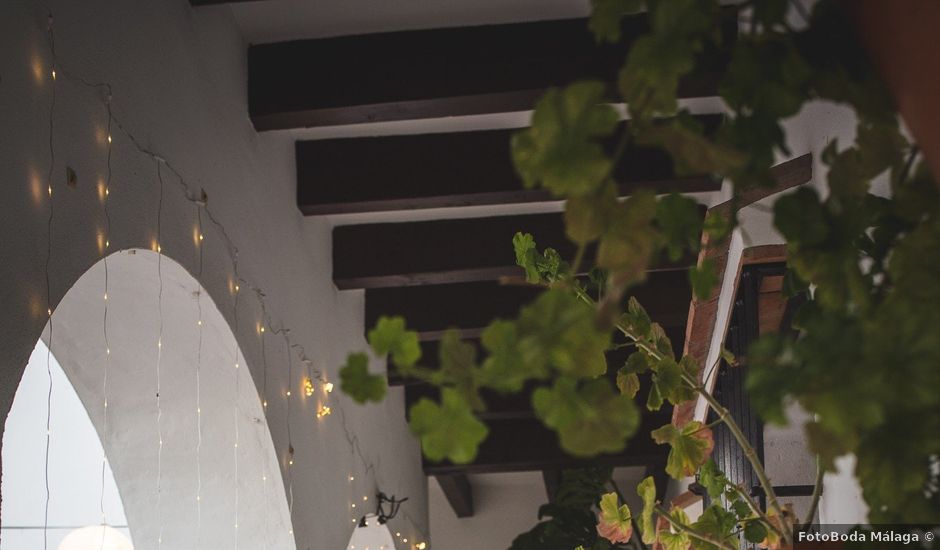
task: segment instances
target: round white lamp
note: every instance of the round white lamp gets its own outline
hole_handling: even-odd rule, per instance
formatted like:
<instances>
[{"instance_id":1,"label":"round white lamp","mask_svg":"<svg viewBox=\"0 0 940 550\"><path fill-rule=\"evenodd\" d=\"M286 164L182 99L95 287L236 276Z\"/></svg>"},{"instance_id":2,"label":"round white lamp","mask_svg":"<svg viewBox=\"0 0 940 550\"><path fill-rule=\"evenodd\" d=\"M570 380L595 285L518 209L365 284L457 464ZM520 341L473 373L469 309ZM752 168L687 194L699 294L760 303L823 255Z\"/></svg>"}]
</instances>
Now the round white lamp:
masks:
<instances>
[{"instance_id":1,"label":"round white lamp","mask_svg":"<svg viewBox=\"0 0 940 550\"><path fill-rule=\"evenodd\" d=\"M378 516L374 514L368 514L364 518L354 530L346 550L395 550L394 540L388 528L385 524L380 522Z\"/></svg>"},{"instance_id":2,"label":"round white lamp","mask_svg":"<svg viewBox=\"0 0 940 550\"><path fill-rule=\"evenodd\" d=\"M107 525L94 525L76 529L70 532L59 544L57 550L133 550L133 546L130 540L121 532Z\"/></svg>"}]
</instances>

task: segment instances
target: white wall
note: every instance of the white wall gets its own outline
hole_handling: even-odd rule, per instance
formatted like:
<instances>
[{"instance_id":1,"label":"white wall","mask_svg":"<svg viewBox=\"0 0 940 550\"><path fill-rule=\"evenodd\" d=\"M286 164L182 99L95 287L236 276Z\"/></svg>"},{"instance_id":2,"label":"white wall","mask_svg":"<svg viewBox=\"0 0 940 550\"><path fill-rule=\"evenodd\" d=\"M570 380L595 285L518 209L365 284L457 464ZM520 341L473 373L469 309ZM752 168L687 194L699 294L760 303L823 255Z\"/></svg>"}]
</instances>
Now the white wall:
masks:
<instances>
[{"instance_id":1,"label":"white wall","mask_svg":"<svg viewBox=\"0 0 940 550\"><path fill-rule=\"evenodd\" d=\"M80 82L112 84L114 113L112 179L108 201L111 222L110 249L150 248L157 235L157 205L160 194L155 161L139 149L154 151L185 179L186 191L164 165L161 250L198 278L231 326L235 326L234 299L230 289L235 273L226 237L238 248L237 276L265 292L264 311L253 293L243 291L238 306L236 338L257 386L263 380L262 341L255 329L266 313L274 328L289 327L294 369L293 390L298 393L300 348L331 379L349 349L362 348L362 304L360 295L339 297L332 284L327 222L303 221L294 203L293 143L286 135L257 135L247 118L245 94L245 46L226 10L194 11L187 1L52 0L59 77L52 83L46 14L40 2L13 0L0 7L0 163L3 197L0 207L0 297L5 314L0 320L0 411L6 415L29 355L46 322L45 266L49 201L45 193L50 162L50 109L55 86L52 181L55 210L50 277L54 305L76 280L102 256L99 244L106 222L96 184L106 176L107 116L104 91ZM427 512L418 449L405 428L401 397L393 394L383 405L357 407L335 392L329 397L334 414L317 424L310 409L296 415L291 423L295 452L293 531L299 548L336 548L345 544L351 530L350 503L380 490L411 497L398 521L401 532L427 531ZM285 418L288 353L282 339L265 337L270 399L269 428L282 470L286 465L287 432ZM197 208L184 195L198 196L199 188L206 191L213 218L221 223L225 233L203 215L205 259L200 273L193 236ZM66 165L76 170L79 185L73 190L64 185ZM307 243L305 230L321 237Z\"/></svg>"}]
</instances>

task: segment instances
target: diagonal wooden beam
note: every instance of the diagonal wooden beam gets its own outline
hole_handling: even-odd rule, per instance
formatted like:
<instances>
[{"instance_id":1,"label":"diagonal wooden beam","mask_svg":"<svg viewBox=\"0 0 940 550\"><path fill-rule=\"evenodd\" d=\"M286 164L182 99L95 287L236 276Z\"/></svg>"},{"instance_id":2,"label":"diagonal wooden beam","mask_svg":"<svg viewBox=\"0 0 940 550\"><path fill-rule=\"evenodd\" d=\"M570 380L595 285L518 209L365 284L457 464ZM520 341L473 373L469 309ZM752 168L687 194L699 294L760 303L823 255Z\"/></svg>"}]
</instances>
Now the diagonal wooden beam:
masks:
<instances>
[{"instance_id":1,"label":"diagonal wooden beam","mask_svg":"<svg viewBox=\"0 0 940 550\"><path fill-rule=\"evenodd\" d=\"M649 28L646 14L625 19L623 26L624 41L617 44L598 44L587 28L586 19L576 19L397 32L253 45L248 49L248 99L250 116L257 130L281 129L521 111L530 109L545 89L583 79L597 79L613 83L633 40ZM713 70L683 79L678 90L681 97L716 96L718 67L724 64L729 56L723 50L704 60ZM725 44L732 45L737 25L729 9L721 30L726 36Z\"/></svg>"},{"instance_id":2,"label":"diagonal wooden beam","mask_svg":"<svg viewBox=\"0 0 940 550\"><path fill-rule=\"evenodd\" d=\"M296 142L297 188L298 207L304 214L311 215L533 202L558 200L543 190L524 188L511 159L510 142L515 129L493 130L300 141ZM670 155L658 147L636 145L626 149L613 174L621 184L621 193L625 196L640 188L650 188L662 193L711 191L720 189L720 181L704 176L681 177L676 172ZM699 115L698 119L708 132L714 132L720 123L721 115ZM611 151L618 141L616 137L606 144Z\"/></svg>"},{"instance_id":3,"label":"diagonal wooden beam","mask_svg":"<svg viewBox=\"0 0 940 550\"><path fill-rule=\"evenodd\" d=\"M474 513L472 486L466 475L461 473L453 473L449 474L439 474L434 476L441 488L445 496L452 508L458 518L472 517Z\"/></svg>"},{"instance_id":4,"label":"diagonal wooden beam","mask_svg":"<svg viewBox=\"0 0 940 550\"><path fill-rule=\"evenodd\" d=\"M496 280L505 277L520 277L524 272L516 265L512 244L513 235L519 231L531 233L541 249L547 247L555 248L564 258L574 257L577 248L566 238L563 217L560 213L539 214L399 223L388 223L340 226L333 229L333 280L338 289L377 288ZM664 256L651 271L685 270L696 262L693 255L676 262L669 262ZM705 207L700 210L704 218Z\"/></svg>"},{"instance_id":5,"label":"diagonal wooden beam","mask_svg":"<svg viewBox=\"0 0 940 550\"><path fill-rule=\"evenodd\" d=\"M708 299L693 298L689 307L684 353L693 357L700 365L704 365L712 353L712 338L716 330L726 331L727 327L717 327L721 289L728 266L731 240L727 239L718 245L709 245L707 237L703 235L704 248L700 254L700 261L709 260L714 261L717 268L717 281ZM811 182L813 175L813 159L811 154L806 154L775 166L772 170L777 185L767 188L755 188L747 191L736 204L728 201L712 207L708 210L724 217L731 217L735 208L740 209L775 194ZM693 419L695 409L695 401L684 404L674 409L674 422L679 426ZM735 282L740 271L740 265L733 265L729 268L734 269ZM757 261L762 262L768 258L760 257ZM736 282L731 291L736 293ZM700 375L707 369L702 368ZM773 250L779 251L779 246Z\"/></svg>"}]
</instances>

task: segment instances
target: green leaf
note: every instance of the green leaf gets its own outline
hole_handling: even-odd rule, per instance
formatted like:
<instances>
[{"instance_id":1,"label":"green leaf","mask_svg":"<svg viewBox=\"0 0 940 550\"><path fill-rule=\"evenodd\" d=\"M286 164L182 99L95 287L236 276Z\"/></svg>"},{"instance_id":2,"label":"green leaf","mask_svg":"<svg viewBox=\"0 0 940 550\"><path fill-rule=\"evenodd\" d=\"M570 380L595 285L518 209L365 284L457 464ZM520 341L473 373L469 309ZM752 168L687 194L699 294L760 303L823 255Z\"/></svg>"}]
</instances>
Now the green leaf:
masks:
<instances>
[{"instance_id":1,"label":"green leaf","mask_svg":"<svg viewBox=\"0 0 940 550\"><path fill-rule=\"evenodd\" d=\"M503 392L518 392L529 379L543 379L549 375L548 365L543 362L525 361L519 347L519 335L514 322L501 320L495 320L483 332L481 338L482 346L490 353L483 363L481 372L483 384Z\"/></svg>"},{"instance_id":2,"label":"green leaf","mask_svg":"<svg viewBox=\"0 0 940 550\"><path fill-rule=\"evenodd\" d=\"M615 392L608 381L602 378L584 382L579 388L576 380L569 378L559 378L551 388L543 387L536 389L532 395L533 408L540 419L549 427L558 432L561 447L571 455L581 457L589 457L605 452L620 452L639 425L639 414L632 400Z\"/></svg>"},{"instance_id":3,"label":"green leaf","mask_svg":"<svg viewBox=\"0 0 940 550\"><path fill-rule=\"evenodd\" d=\"M620 505L617 493L611 492L603 495L600 500L598 507L600 511L598 520L597 531L603 537L613 543L628 543L632 534L632 514L627 504Z\"/></svg>"},{"instance_id":4,"label":"green leaf","mask_svg":"<svg viewBox=\"0 0 940 550\"><path fill-rule=\"evenodd\" d=\"M719 503L714 503L706 508L696 522L692 524L693 528L710 536L719 541L723 541L737 547L737 537L733 533L737 523L737 517L732 513L727 511ZM702 541L696 541L692 546L698 550L719 550L718 546Z\"/></svg>"},{"instance_id":5,"label":"green leaf","mask_svg":"<svg viewBox=\"0 0 940 550\"><path fill-rule=\"evenodd\" d=\"M643 508L640 519L640 527L643 543L648 545L653 544L656 540L656 531L653 517L656 501L656 493L655 484L652 476L647 476L637 487L637 493L640 497L643 503Z\"/></svg>"},{"instance_id":6,"label":"green leaf","mask_svg":"<svg viewBox=\"0 0 940 550\"><path fill-rule=\"evenodd\" d=\"M405 369L414 365L421 357L421 351L416 332L405 330L405 320L401 317L391 317L381 316L378 320L375 327L368 334L368 339L371 346L376 355L383 356L388 353L392 362L395 366Z\"/></svg>"},{"instance_id":7,"label":"green leaf","mask_svg":"<svg viewBox=\"0 0 940 550\"><path fill-rule=\"evenodd\" d=\"M676 479L694 475L698 468L704 464L711 454L714 444L711 428L704 426L700 421L690 421L680 429L670 423L650 433L657 444L669 444L671 448L667 461L666 471L672 477Z\"/></svg>"},{"instance_id":8,"label":"green leaf","mask_svg":"<svg viewBox=\"0 0 940 550\"><path fill-rule=\"evenodd\" d=\"M339 370L341 390L358 403L365 403L371 401L379 402L383 399L386 393L387 386L386 375L371 374L368 369L369 359L368 355L364 353L352 353L348 355L346 365Z\"/></svg>"},{"instance_id":9,"label":"green leaf","mask_svg":"<svg viewBox=\"0 0 940 550\"><path fill-rule=\"evenodd\" d=\"M532 303L522 309L517 322L517 329L519 337L518 348L524 362L529 363L526 368L539 373L548 365L564 375L589 378L604 374L607 370L605 352L610 344L610 334L599 329L595 324L593 309L583 303L566 289L552 289L543 293Z\"/></svg>"},{"instance_id":10,"label":"green leaf","mask_svg":"<svg viewBox=\"0 0 940 550\"><path fill-rule=\"evenodd\" d=\"M700 265L695 266L689 270L689 279L696 299L700 301L705 301L711 298L713 293L720 281L717 272L717 266L713 258L705 258Z\"/></svg>"},{"instance_id":11,"label":"green leaf","mask_svg":"<svg viewBox=\"0 0 940 550\"><path fill-rule=\"evenodd\" d=\"M470 404L453 389L446 388L442 389L442 400L440 405L427 398L420 399L410 410L410 427L413 433L419 437L425 457L433 461L439 461L447 459L456 464L465 464L471 462L476 456L479 444L484 440L488 432L487 427L474 416Z\"/></svg>"},{"instance_id":12,"label":"green leaf","mask_svg":"<svg viewBox=\"0 0 940 550\"><path fill-rule=\"evenodd\" d=\"M597 255L597 265L618 274L630 282L638 282L644 279L653 253L659 242L659 236L651 224L655 215L656 203L655 196L650 192L640 192L630 197L618 207L618 212L613 218L607 232L602 236Z\"/></svg>"},{"instance_id":13,"label":"green leaf","mask_svg":"<svg viewBox=\"0 0 940 550\"><path fill-rule=\"evenodd\" d=\"M671 261L675 262L680 260L687 250L694 252L698 252L703 226L703 219L699 210L699 203L691 198L673 193L657 201L656 221L665 239L666 248Z\"/></svg>"},{"instance_id":14,"label":"green leaf","mask_svg":"<svg viewBox=\"0 0 940 550\"><path fill-rule=\"evenodd\" d=\"M622 369L629 373L642 374L650 369L650 360L646 353L642 351L634 351L627 359Z\"/></svg>"},{"instance_id":15,"label":"green leaf","mask_svg":"<svg viewBox=\"0 0 940 550\"><path fill-rule=\"evenodd\" d=\"M746 540L755 544L763 541L767 536L768 531L762 522L754 520L756 521L748 521L744 527L744 535Z\"/></svg>"},{"instance_id":16,"label":"green leaf","mask_svg":"<svg viewBox=\"0 0 940 550\"><path fill-rule=\"evenodd\" d=\"M677 123L651 126L638 136L638 143L649 145L659 145L671 153L676 160L680 162L685 172L699 174L727 174L744 166L746 158L743 153L726 144L714 141L705 137L698 131Z\"/></svg>"},{"instance_id":17,"label":"green leaf","mask_svg":"<svg viewBox=\"0 0 940 550\"><path fill-rule=\"evenodd\" d=\"M461 341L459 332L453 329L445 332L439 346L440 368L439 372L447 383L460 393L461 397L475 410L479 411L485 408L478 391L477 380L476 347L467 342Z\"/></svg>"},{"instance_id":18,"label":"green leaf","mask_svg":"<svg viewBox=\"0 0 940 550\"><path fill-rule=\"evenodd\" d=\"M691 541L689 535L684 531L673 528L671 522L666 527L657 531L657 538L659 543L667 550L686 550L690 548ZM680 525L689 525L690 522L688 517L682 509L677 507L670 510L669 515L672 520Z\"/></svg>"},{"instance_id":19,"label":"green leaf","mask_svg":"<svg viewBox=\"0 0 940 550\"><path fill-rule=\"evenodd\" d=\"M586 243L596 240L605 232L610 222L611 217L614 216L619 206L616 187L611 182L601 186L597 192L581 197L572 197L567 200L565 208L565 222L566 234L574 243Z\"/></svg>"},{"instance_id":20,"label":"green leaf","mask_svg":"<svg viewBox=\"0 0 940 550\"><path fill-rule=\"evenodd\" d=\"M648 314L641 304L637 301L635 297L631 296L628 301L626 312L621 317L620 321L629 332L638 338L649 338L651 329L652 322Z\"/></svg>"},{"instance_id":21,"label":"green leaf","mask_svg":"<svg viewBox=\"0 0 940 550\"><path fill-rule=\"evenodd\" d=\"M536 248L536 244L532 235L528 233L517 232L513 238L513 245L515 253L516 263L525 270L527 283L537 283L541 280L536 265L536 259L538 255Z\"/></svg>"},{"instance_id":22,"label":"green leaf","mask_svg":"<svg viewBox=\"0 0 940 550\"><path fill-rule=\"evenodd\" d=\"M699 483L705 487L709 496L713 499L718 499L722 494L729 483L727 478L712 459L708 459L701 468L698 477Z\"/></svg>"},{"instance_id":23,"label":"green leaf","mask_svg":"<svg viewBox=\"0 0 940 550\"><path fill-rule=\"evenodd\" d=\"M614 43L619 42L621 37L621 19L625 16L640 12L645 4L644 0L592 0L592 10L588 25L598 41Z\"/></svg>"},{"instance_id":24,"label":"green leaf","mask_svg":"<svg viewBox=\"0 0 940 550\"><path fill-rule=\"evenodd\" d=\"M613 107L602 103L605 87L603 83L595 81L585 81L573 84L561 90L551 88L537 103L530 128L514 135L512 141L512 156L517 170L528 188L541 184L558 197L584 196L595 190L608 176L612 162L597 139L611 135L619 121L619 115Z\"/></svg>"},{"instance_id":25,"label":"green leaf","mask_svg":"<svg viewBox=\"0 0 940 550\"><path fill-rule=\"evenodd\" d=\"M680 366L675 360L668 356L654 366L653 385L656 391L657 395L675 405L691 400L695 397L694 391L683 381L682 376L684 372L683 368L691 358L689 360L683 359L686 363Z\"/></svg>"},{"instance_id":26,"label":"green leaf","mask_svg":"<svg viewBox=\"0 0 940 550\"><path fill-rule=\"evenodd\" d=\"M798 243L802 246L810 246L820 244L828 235L829 229L825 214L816 191L810 187L801 187L797 191L783 196L774 203L774 222L778 230L782 233L789 243Z\"/></svg>"},{"instance_id":27,"label":"green leaf","mask_svg":"<svg viewBox=\"0 0 940 550\"><path fill-rule=\"evenodd\" d=\"M632 399L635 397L639 390L640 382L637 374L633 372L629 372L626 367L621 367L618 371L616 382L618 388L621 394Z\"/></svg>"}]
</instances>

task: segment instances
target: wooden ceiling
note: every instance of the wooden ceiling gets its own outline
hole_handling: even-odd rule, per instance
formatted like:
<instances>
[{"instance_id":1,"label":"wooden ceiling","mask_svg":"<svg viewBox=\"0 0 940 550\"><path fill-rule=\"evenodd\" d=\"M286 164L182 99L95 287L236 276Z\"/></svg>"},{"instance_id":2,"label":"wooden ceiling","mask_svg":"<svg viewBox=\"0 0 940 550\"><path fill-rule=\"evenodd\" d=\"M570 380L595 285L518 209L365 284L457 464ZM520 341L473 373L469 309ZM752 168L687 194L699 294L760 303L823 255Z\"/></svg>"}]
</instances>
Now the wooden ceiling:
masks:
<instances>
[{"instance_id":1,"label":"wooden ceiling","mask_svg":"<svg viewBox=\"0 0 940 550\"><path fill-rule=\"evenodd\" d=\"M599 46L582 19L411 31L254 45L248 49L248 113L258 131L527 111L548 87L592 77L612 84L634 38L648 27L646 16L636 16L623 21L624 43ZM516 231L532 232L540 246L552 246L569 258L575 249L565 237L561 213L549 213L399 222L336 226L333 232L333 275L336 288L365 290L365 326L370 327L380 315L403 315L420 336L430 368L435 366L438 342L445 330L453 327L477 343L481 330L495 318L512 318L539 290L513 282L523 274L515 264L510 240ZM555 200L544 192L524 189L512 166L509 147L512 130L500 129L446 133L297 141L297 205L309 216L490 205L524 205ZM483 394L489 409L481 415L491 431L473 465L423 462L425 472L436 477L458 516L473 515L472 485L466 475L487 472L542 471L549 493L562 468L586 464L560 450L556 436L535 418L530 403L531 387L517 396ZM675 262L659 261L634 293L682 350L691 294L687 274L694 257ZM630 147L615 170L624 197L643 187L661 193L718 191L721 183L705 176L678 176L669 156L656 148ZM643 434L669 421L670 409L644 414L639 435L623 452L599 457L592 462L618 466L646 466L664 490L666 449ZM716 97L715 68L726 62L726 52L703 52L704 70L681 81L682 98ZM437 390L418 384L407 384L404 393L408 404ZM707 130L718 127L719 115L698 117ZM609 355L613 373L626 357L620 350ZM732 17L723 29L732 44L737 22ZM195 5L220 1L190 0ZM407 382L392 376L393 386Z\"/></svg>"}]
</instances>

